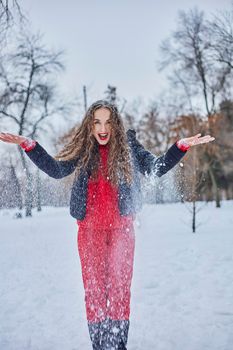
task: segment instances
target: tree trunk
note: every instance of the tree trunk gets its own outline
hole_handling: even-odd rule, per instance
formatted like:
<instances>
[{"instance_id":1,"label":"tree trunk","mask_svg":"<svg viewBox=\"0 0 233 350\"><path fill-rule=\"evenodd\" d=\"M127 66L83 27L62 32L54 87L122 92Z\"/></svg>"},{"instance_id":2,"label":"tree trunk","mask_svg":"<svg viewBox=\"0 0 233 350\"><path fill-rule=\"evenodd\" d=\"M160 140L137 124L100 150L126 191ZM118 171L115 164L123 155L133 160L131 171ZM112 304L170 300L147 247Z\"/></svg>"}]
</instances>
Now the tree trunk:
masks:
<instances>
[{"instance_id":1,"label":"tree trunk","mask_svg":"<svg viewBox=\"0 0 233 350\"><path fill-rule=\"evenodd\" d=\"M33 199L32 180L32 176L30 172L29 171L28 165L27 165L25 157L24 152L20 146L18 147L22 164L24 170L26 175L26 184L25 203L25 216L32 216L32 205Z\"/></svg>"},{"instance_id":2,"label":"tree trunk","mask_svg":"<svg viewBox=\"0 0 233 350\"><path fill-rule=\"evenodd\" d=\"M209 168L209 172L211 179L213 187L215 202L216 200L216 207L219 208L221 207L220 202L220 195L219 188L218 188L216 179L212 168L210 164Z\"/></svg>"},{"instance_id":3,"label":"tree trunk","mask_svg":"<svg viewBox=\"0 0 233 350\"><path fill-rule=\"evenodd\" d=\"M17 177L15 169L13 165L13 164L10 165L11 177L13 182L13 186L14 190L15 198L16 203L15 203L19 210L22 210L23 206L23 203L21 189L19 181Z\"/></svg>"},{"instance_id":4,"label":"tree trunk","mask_svg":"<svg viewBox=\"0 0 233 350\"><path fill-rule=\"evenodd\" d=\"M33 177L32 179L32 174L28 172L26 180L26 186L25 203L25 215L26 217L30 216L31 218L32 214L33 198L33 192L32 183Z\"/></svg>"},{"instance_id":5,"label":"tree trunk","mask_svg":"<svg viewBox=\"0 0 233 350\"><path fill-rule=\"evenodd\" d=\"M197 201L193 200L193 204L192 219L192 232L195 233L196 231L196 202Z\"/></svg>"},{"instance_id":6,"label":"tree trunk","mask_svg":"<svg viewBox=\"0 0 233 350\"><path fill-rule=\"evenodd\" d=\"M36 180L36 188L37 198L36 196L37 204L37 211L42 211L41 204L41 182L39 169L37 167Z\"/></svg>"}]
</instances>

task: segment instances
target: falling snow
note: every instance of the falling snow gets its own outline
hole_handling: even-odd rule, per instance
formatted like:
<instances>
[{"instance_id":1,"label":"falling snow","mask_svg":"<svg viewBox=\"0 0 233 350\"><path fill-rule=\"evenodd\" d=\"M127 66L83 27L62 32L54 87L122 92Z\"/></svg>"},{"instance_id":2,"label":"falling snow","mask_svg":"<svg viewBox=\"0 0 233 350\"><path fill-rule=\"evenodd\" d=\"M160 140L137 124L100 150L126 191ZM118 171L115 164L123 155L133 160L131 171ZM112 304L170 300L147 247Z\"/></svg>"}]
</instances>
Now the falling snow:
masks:
<instances>
[{"instance_id":1,"label":"falling snow","mask_svg":"<svg viewBox=\"0 0 233 350\"><path fill-rule=\"evenodd\" d=\"M188 226L183 223L183 219L187 216L183 204L147 205L139 216L136 228L136 248L132 288L131 313L128 343L128 350L154 349L159 350L178 350L182 349L197 350L231 350L233 341L232 329L233 315L233 281L232 277L233 255L232 215L233 201L224 202L221 209L216 209L212 202L200 212L201 225L197 234L192 234ZM77 224L70 218L68 208L53 208L47 207L41 213L33 212L33 218L13 219L14 210L0 210L0 262L1 266L0 301L0 349L9 350L20 350L24 349L41 350L69 349L76 350L92 350L86 320L83 289L80 264L77 249Z\"/></svg>"}]
</instances>

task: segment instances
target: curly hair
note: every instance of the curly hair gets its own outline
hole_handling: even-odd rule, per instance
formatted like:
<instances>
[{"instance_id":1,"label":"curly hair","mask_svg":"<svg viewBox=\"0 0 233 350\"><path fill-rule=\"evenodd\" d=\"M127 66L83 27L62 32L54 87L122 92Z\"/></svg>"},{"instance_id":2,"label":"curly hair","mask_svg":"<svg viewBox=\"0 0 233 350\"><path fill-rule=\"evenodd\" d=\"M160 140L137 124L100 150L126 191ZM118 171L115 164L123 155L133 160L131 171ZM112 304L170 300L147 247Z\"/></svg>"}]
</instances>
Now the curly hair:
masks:
<instances>
[{"instance_id":1,"label":"curly hair","mask_svg":"<svg viewBox=\"0 0 233 350\"><path fill-rule=\"evenodd\" d=\"M115 185L119 185L119 181L121 177L129 184L132 183L132 174L131 155L123 122L116 105L105 100L98 100L89 107L79 127L73 127L67 135L70 140L58 154L54 158L58 160L71 160L78 159L75 171L75 176L78 176L81 170L89 171L90 176L94 179L96 179L97 174L100 162L100 159L98 149L98 143L93 134L94 118L94 112L100 108L106 108L110 111L111 135L109 142L109 152L107 164L107 173L103 176L108 177L109 181Z\"/></svg>"}]
</instances>

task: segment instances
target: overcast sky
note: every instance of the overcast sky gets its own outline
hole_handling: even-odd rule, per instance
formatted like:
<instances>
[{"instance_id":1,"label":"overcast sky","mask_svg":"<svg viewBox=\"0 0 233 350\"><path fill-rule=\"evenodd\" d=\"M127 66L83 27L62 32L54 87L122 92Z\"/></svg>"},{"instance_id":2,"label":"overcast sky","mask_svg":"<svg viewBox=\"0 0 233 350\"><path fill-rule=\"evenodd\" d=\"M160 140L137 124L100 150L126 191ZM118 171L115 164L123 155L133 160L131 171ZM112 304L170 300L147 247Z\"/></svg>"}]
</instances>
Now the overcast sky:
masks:
<instances>
[{"instance_id":1,"label":"overcast sky","mask_svg":"<svg viewBox=\"0 0 233 350\"><path fill-rule=\"evenodd\" d=\"M88 91L88 104L102 97L108 84L117 86L118 94L130 101L140 96L147 102L159 95L166 85L165 73L158 73L156 61L159 57L159 46L162 40L167 37L172 30L176 28L177 14L179 10L186 10L196 6L209 16L217 10L230 9L232 0L139 0L69 0L65 1L51 0L21 0L22 6L28 15L32 23L32 27L34 31L40 30L44 35L44 41L48 46L58 49L65 49L65 54L66 71L63 75L62 80L63 91L67 94L82 95L82 86L86 84Z\"/></svg>"}]
</instances>

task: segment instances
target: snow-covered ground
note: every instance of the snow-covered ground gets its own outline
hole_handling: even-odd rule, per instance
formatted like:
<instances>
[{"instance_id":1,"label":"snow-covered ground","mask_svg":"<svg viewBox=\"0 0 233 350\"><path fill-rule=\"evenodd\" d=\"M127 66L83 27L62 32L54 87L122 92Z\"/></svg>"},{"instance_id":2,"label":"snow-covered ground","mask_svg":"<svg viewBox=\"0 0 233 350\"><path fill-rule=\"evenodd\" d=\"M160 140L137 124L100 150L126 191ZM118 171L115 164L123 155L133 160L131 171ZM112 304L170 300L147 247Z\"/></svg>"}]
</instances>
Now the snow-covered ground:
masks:
<instances>
[{"instance_id":1,"label":"snow-covered ground","mask_svg":"<svg viewBox=\"0 0 233 350\"><path fill-rule=\"evenodd\" d=\"M147 205L139 215L136 227L136 245L131 306L131 320L128 343L128 350L233 350L233 201L222 203L222 209L215 209L213 202L202 208L198 216L202 224L195 235L191 233L191 228L185 224L190 220L190 214L183 204ZM41 213L33 212L33 218L12 219L13 210L0 210L0 350L90 350L91 346L85 317L84 296L77 246L77 224L69 215L68 208L49 208L44 208Z\"/></svg>"}]
</instances>

